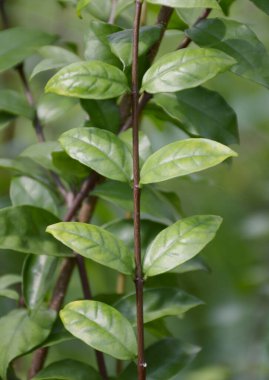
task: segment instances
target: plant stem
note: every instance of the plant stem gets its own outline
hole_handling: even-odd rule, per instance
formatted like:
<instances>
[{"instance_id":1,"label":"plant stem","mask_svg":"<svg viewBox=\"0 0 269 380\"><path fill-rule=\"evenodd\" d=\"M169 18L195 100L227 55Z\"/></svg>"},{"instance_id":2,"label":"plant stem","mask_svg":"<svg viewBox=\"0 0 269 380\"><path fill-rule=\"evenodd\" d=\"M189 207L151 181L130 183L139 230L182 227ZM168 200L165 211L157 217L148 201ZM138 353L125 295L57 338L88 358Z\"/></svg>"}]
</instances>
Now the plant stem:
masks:
<instances>
[{"instance_id":1,"label":"plant stem","mask_svg":"<svg viewBox=\"0 0 269 380\"><path fill-rule=\"evenodd\" d=\"M109 24L113 24L115 21L116 14L117 0L111 0L112 4L111 5L111 10L108 22Z\"/></svg>"},{"instance_id":2,"label":"plant stem","mask_svg":"<svg viewBox=\"0 0 269 380\"><path fill-rule=\"evenodd\" d=\"M138 378L140 380L146 380L146 367L144 355L144 335L143 300L143 285L144 283L141 257L140 216L140 190L139 183L140 179L139 166L139 114L138 110L139 100L138 75L138 57L139 35L140 24L142 4L141 0L136 0L136 8L133 31L133 53L132 76L132 114L133 136L133 175L134 179L133 188L134 214L134 249L136 269L135 270L136 302L137 310L137 325L138 347L138 360L137 364Z\"/></svg>"}]
</instances>

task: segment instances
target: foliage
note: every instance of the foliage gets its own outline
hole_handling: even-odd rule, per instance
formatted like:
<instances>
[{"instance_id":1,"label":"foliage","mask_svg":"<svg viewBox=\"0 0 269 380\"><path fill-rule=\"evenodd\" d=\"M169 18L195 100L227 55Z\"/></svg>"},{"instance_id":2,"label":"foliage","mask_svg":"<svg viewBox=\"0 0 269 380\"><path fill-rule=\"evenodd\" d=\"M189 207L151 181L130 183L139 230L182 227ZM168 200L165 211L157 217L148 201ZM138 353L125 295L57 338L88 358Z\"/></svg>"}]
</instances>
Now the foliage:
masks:
<instances>
[{"instance_id":1,"label":"foliage","mask_svg":"<svg viewBox=\"0 0 269 380\"><path fill-rule=\"evenodd\" d=\"M238 143L239 137L236 113L217 89L207 88L209 81L228 72L268 88L268 54L265 47L249 26L222 15L228 13L233 1L199 0L149 0L145 1L107 0L54 1L56 6L67 10L86 33L84 47L65 41L54 33L10 25L12 10L4 0L0 1L3 29L0 33L0 75L17 75L20 81L8 82L0 92L0 128L13 137L15 124L22 118L31 122L38 142L32 141L21 154L0 158L0 167L11 176L9 199L0 209L0 249L5 252L22 256L21 275L6 272L0 279L0 296L12 300L12 309L0 318L0 379L10 380L17 376L25 380L27 370L31 379L119 379L160 380L179 379L199 351L197 347L181 341L165 323L171 319L177 323L189 310L204 303L173 284L171 280L191 271L208 270L208 266L198 255L215 236L222 222L222 217L211 214L186 216L176 190L178 178L183 177L194 189L196 175L225 161L231 162L238 154L227 145ZM92 359L87 363L78 362L75 352L71 360L64 355L45 363L46 355L64 342L86 348L97 358L97 367ZM61 116L68 125L59 132L52 133L52 141L46 141L47 126ZM110 283L105 293L94 293L99 279L89 277L92 268ZM169 29L185 34L184 39L174 47L166 49ZM67 290L74 277L81 282L83 298L78 288ZM268 14L266 1L251 1ZM221 380L226 377L226 370L217 369ZM150 134L145 122L145 116L153 126ZM162 124L163 131L156 147L156 139ZM68 123L71 114L80 116ZM196 378L198 372L193 372L189 378ZM143 130L137 131L140 120ZM150 19L158 17L156 24ZM197 47L188 46L194 41ZM20 371L20 360L24 365Z\"/></svg>"}]
</instances>

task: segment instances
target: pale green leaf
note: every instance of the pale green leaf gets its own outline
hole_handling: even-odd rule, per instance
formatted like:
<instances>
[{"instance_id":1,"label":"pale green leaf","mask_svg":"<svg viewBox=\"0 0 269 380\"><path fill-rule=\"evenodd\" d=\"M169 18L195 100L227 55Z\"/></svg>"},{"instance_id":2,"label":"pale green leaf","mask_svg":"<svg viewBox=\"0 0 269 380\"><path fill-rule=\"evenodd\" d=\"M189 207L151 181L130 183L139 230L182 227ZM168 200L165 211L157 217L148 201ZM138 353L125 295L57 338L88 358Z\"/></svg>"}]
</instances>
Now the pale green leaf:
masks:
<instances>
[{"instance_id":1,"label":"pale green leaf","mask_svg":"<svg viewBox=\"0 0 269 380\"><path fill-rule=\"evenodd\" d=\"M12 289L0 289L0 297L4 297L17 301L19 300L19 296L18 292Z\"/></svg>"},{"instance_id":2,"label":"pale green leaf","mask_svg":"<svg viewBox=\"0 0 269 380\"><path fill-rule=\"evenodd\" d=\"M152 154L152 150L151 143L148 137L144 132L140 131L139 132L139 151L140 165ZM132 152L133 139L132 134L132 129L129 129L125 131L121 133L120 132L119 138L128 146L130 151Z\"/></svg>"},{"instance_id":3,"label":"pale green leaf","mask_svg":"<svg viewBox=\"0 0 269 380\"><path fill-rule=\"evenodd\" d=\"M77 99L71 98L50 93L40 95L37 106L37 111L39 119L45 124L52 122L67 114L66 113L79 101Z\"/></svg>"},{"instance_id":4,"label":"pale green leaf","mask_svg":"<svg viewBox=\"0 0 269 380\"><path fill-rule=\"evenodd\" d=\"M205 8L220 9L220 7L217 1L218 0L145 0L149 3L153 4L157 4L176 8Z\"/></svg>"},{"instance_id":5,"label":"pale green leaf","mask_svg":"<svg viewBox=\"0 0 269 380\"><path fill-rule=\"evenodd\" d=\"M195 87L205 82L219 74L227 70L237 62L234 59L226 54L215 49L203 48L204 49L196 48L191 50L185 49L166 54L160 58L148 69L143 78L142 89L150 93L169 92L174 92Z\"/></svg>"},{"instance_id":6,"label":"pale green leaf","mask_svg":"<svg viewBox=\"0 0 269 380\"><path fill-rule=\"evenodd\" d=\"M84 223L72 222L62 222L49 226L46 231L50 233L56 238L73 250L85 257L126 274L132 274L134 266L133 257L132 253L128 249L123 242L109 232L100 227L93 225Z\"/></svg>"},{"instance_id":7,"label":"pale green leaf","mask_svg":"<svg viewBox=\"0 0 269 380\"><path fill-rule=\"evenodd\" d=\"M168 271L191 259L201 251L214 237L222 221L222 217L211 215L204 215L200 216L193 216L179 221L160 232L149 247L144 257L143 270L146 276L154 276Z\"/></svg>"},{"instance_id":8,"label":"pale green leaf","mask_svg":"<svg viewBox=\"0 0 269 380\"><path fill-rule=\"evenodd\" d=\"M68 154L68 155L94 170L100 174L108 178L124 182L130 181L132 177L132 156L127 146L116 136L112 133L108 131L95 128L77 128L65 132L60 138L60 142Z\"/></svg>"},{"instance_id":9,"label":"pale green leaf","mask_svg":"<svg viewBox=\"0 0 269 380\"><path fill-rule=\"evenodd\" d=\"M251 1L259 8L267 14L269 15L269 4L267 0L249 0Z\"/></svg>"},{"instance_id":10,"label":"pale green leaf","mask_svg":"<svg viewBox=\"0 0 269 380\"><path fill-rule=\"evenodd\" d=\"M181 140L167 145L161 148L147 159L141 170L141 183L144 184L164 181L173 178L197 172L214 166L220 163L229 157L234 157L238 155L226 146L211 140L196 138L198 139L191 139Z\"/></svg>"},{"instance_id":11,"label":"pale green leaf","mask_svg":"<svg viewBox=\"0 0 269 380\"><path fill-rule=\"evenodd\" d=\"M33 119L34 115L34 111L33 109L28 103L24 96L17 92L11 90L3 89L4 90L0 90L0 111L3 112L13 115L18 116L22 116L31 120Z\"/></svg>"},{"instance_id":12,"label":"pale green leaf","mask_svg":"<svg viewBox=\"0 0 269 380\"><path fill-rule=\"evenodd\" d=\"M29 158L44 168L50 170L55 170L54 166L52 162L52 153L62 151L62 149L60 145L57 141L45 141L47 142L42 142L30 145L19 155L22 157L27 157Z\"/></svg>"},{"instance_id":13,"label":"pale green leaf","mask_svg":"<svg viewBox=\"0 0 269 380\"><path fill-rule=\"evenodd\" d=\"M56 316L55 312L52 310L41 310L31 315L29 315L27 310L20 309L11 311L10 313L0 319L0 334L1 338L0 343L0 375L3 380L7 380L6 374L9 363L14 359L32 350L43 342L49 334Z\"/></svg>"},{"instance_id":14,"label":"pale green leaf","mask_svg":"<svg viewBox=\"0 0 269 380\"><path fill-rule=\"evenodd\" d=\"M45 91L54 93L61 95L89 99L108 99L120 96L129 90L127 80L123 72L117 68L102 61L89 61L87 62L80 62L69 65L63 68L50 79L46 86Z\"/></svg>"},{"instance_id":15,"label":"pale green leaf","mask_svg":"<svg viewBox=\"0 0 269 380\"><path fill-rule=\"evenodd\" d=\"M95 301L76 301L69 304L60 312L60 316L67 330L90 346L98 350L108 354L118 359L125 360L134 359L137 353L137 347L136 338L130 322L115 309L103 303Z\"/></svg>"},{"instance_id":16,"label":"pale green leaf","mask_svg":"<svg viewBox=\"0 0 269 380\"><path fill-rule=\"evenodd\" d=\"M92 0L78 0L76 8L76 10L78 17L82 18L82 14L81 13L84 8L87 7L87 6L90 2Z\"/></svg>"},{"instance_id":17,"label":"pale green leaf","mask_svg":"<svg viewBox=\"0 0 269 380\"><path fill-rule=\"evenodd\" d=\"M4 297L12 299L17 301L19 299L19 295L18 292L12 289L7 289L11 286L21 282L21 276L13 274L7 274L0 277L0 297Z\"/></svg>"}]
</instances>

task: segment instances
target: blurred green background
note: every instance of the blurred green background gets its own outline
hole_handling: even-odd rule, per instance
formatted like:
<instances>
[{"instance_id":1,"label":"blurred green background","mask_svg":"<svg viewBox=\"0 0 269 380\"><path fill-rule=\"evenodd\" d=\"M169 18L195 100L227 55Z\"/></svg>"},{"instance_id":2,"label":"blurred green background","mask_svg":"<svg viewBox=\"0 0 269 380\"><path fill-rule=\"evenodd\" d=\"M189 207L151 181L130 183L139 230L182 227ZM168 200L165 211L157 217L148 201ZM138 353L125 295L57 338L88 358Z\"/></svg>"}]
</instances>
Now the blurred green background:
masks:
<instances>
[{"instance_id":1,"label":"blurred green background","mask_svg":"<svg viewBox=\"0 0 269 380\"><path fill-rule=\"evenodd\" d=\"M175 335L202 348L190 369L182 378L186 380L269 380L269 180L269 90L226 72L205 85L222 94L238 115L241 145L233 147L240 155L229 164L224 164L199 175L170 182L181 198L182 207L186 215L211 214L221 215L225 220L216 238L202 253L211 269L210 273L196 272L179 275L171 279L183 289L203 300L206 304L188 312L185 319L167 319L167 325ZM60 35L62 40L78 44L81 53L88 18L78 19L72 7L63 8L54 0L8 0L6 9L12 26L27 26ZM15 157L27 146L35 142L35 136L30 123L24 119L18 119L17 123L0 131L0 157ZM45 132L48 140L57 138L60 133L70 128L82 125L85 115L76 103L68 100L66 104L66 112L55 120L50 121L50 114L53 110L53 102L39 110L47 121ZM231 9L231 18L249 24L269 50L269 18L246 0L236 0ZM156 131L152 126L152 121L144 117L141 127L152 137L154 148L184 136L175 126L163 125ZM73 341L51 348L49 359L74 356L83 360L93 356L90 349ZM94 293L107 292L115 285L115 277L111 270L110 276L96 265L89 267ZM20 272L23 254L2 251L0 257L0 274ZM10 204L8 193L10 178L8 171L0 170L0 207ZM97 222L102 223L118 216L119 210L107 203L99 202ZM16 72L8 72L0 77L0 88L21 88ZM50 74L46 73L38 76L31 81L31 86L38 100ZM181 32L169 31L164 42L165 50L174 49L181 37ZM80 297L81 293L78 279L74 277L68 298ZM13 302L0 299L0 316L15 306ZM39 59L37 55L26 61L26 73L30 72ZM19 361L18 366L25 364Z\"/></svg>"}]
</instances>

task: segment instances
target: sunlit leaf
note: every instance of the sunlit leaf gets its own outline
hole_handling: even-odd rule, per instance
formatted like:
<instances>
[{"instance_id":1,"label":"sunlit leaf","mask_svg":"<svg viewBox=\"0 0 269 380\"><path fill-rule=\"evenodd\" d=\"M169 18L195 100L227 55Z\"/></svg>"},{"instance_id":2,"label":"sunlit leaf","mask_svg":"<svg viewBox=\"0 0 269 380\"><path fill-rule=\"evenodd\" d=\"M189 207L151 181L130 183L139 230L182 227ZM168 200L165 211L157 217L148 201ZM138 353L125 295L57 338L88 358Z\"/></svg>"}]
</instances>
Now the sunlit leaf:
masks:
<instances>
[{"instance_id":1,"label":"sunlit leaf","mask_svg":"<svg viewBox=\"0 0 269 380\"><path fill-rule=\"evenodd\" d=\"M220 9L218 2L215 0L145 0L149 3L153 4L157 4L176 8L207 8Z\"/></svg>"}]
</instances>

